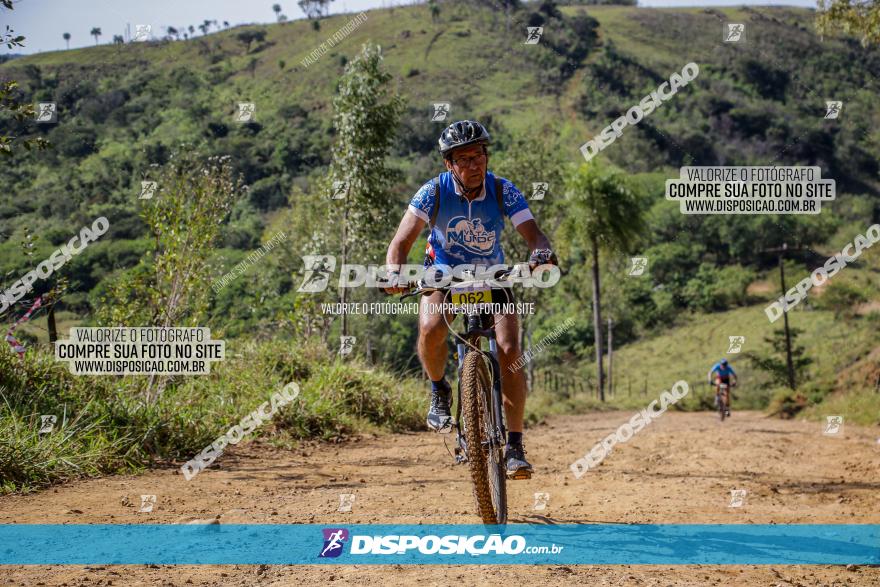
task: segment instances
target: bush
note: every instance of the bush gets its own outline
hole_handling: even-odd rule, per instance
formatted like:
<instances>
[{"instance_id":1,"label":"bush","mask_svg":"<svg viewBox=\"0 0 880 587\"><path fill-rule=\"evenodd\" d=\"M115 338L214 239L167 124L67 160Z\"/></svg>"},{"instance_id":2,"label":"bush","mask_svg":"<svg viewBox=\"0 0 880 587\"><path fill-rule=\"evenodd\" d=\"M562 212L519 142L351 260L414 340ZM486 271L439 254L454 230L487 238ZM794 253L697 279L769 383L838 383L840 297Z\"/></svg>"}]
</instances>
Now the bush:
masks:
<instances>
[{"instance_id":1,"label":"bush","mask_svg":"<svg viewBox=\"0 0 880 587\"><path fill-rule=\"evenodd\" d=\"M704 263L698 269L696 277L688 281L684 289L684 295L689 301L689 305L694 309L702 311L718 311L745 304L747 300L746 288L755 279L756 274L753 270L737 265L720 268Z\"/></svg>"},{"instance_id":2,"label":"bush","mask_svg":"<svg viewBox=\"0 0 880 587\"><path fill-rule=\"evenodd\" d=\"M342 362L317 345L294 347L285 342L233 344L227 340L227 360L213 365L211 375L171 379L155 403L145 403L137 390L137 377L99 377L75 376L47 350L29 349L23 362L13 353L0 353L0 492L25 491L74 478L135 470L159 462L188 460L245 416L291 380L299 383L302 394L254 434L269 434L274 426L294 438L335 438L367 430L387 429L393 431L421 429L424 394L419 381L404 380L354 361ZM57 422L52 433L39 435L40 415L57 415Z\"/></svg>"},{"instance_id":3,"label":"bush","mask_svg":"<svg viewBox=\"0 0 880 587\"><path fill-rule=\"evenodd\" d=\"M785 419L791 419L807 407L809 403L806 396L802 393L785 388L781 388L774 392L768 407L769 414Z\"/></svg>"},{"instance_id":4,"label":"bush","mask_svg":"<svg viewBox=\"0 0 880 587\"><path fill-rule=\"evenodd\" d=\"M846 280L830 280L821 295L816 298L815 305L820 308L834 312L836 318L851 318L855 316L859 305L868 301L869 297L866 291L856 283Z\"/></svg>"}]
</instances>

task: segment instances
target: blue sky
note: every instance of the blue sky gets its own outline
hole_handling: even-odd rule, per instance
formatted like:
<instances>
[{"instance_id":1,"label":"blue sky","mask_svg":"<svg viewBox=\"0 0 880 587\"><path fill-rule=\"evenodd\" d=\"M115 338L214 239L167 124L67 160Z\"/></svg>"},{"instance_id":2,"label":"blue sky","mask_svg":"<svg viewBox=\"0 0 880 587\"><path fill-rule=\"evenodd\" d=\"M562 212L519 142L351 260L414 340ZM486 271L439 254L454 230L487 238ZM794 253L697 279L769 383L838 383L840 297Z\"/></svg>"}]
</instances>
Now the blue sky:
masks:
<instances>
[{"instance_id":1,"label":"blue sky","mask_svg":"<svg viewBox=\"0 0 880 587\"><path fill-rule=\"evenodd\" d=\"M0 29L9 23L18 33L27 36L26 47L15 52L27 53L65 49L62 33L68 32L72 35L70 47L92 46L96 41L88 35L93 26L102 28L101 43L109 43L115 34L125 34L126 24L130 24L133 33L136 24L150 24L154 35L165 35L165 26L185 27L189 25L196 26L204 20L229 21L231 25L274 22L275 16L271 8L273 0L15 0L15 8L12 12L0 11ZM640 0L640 6L679 6L778 5L782 4L809 7L815 7L815 0ZM411 4L411 0L335 0L331 6L331 13L352 12L385 6ZM282 7L282 11L290 20L304 17L295 0L276 0Z\"/></svg>"}]
</instances>

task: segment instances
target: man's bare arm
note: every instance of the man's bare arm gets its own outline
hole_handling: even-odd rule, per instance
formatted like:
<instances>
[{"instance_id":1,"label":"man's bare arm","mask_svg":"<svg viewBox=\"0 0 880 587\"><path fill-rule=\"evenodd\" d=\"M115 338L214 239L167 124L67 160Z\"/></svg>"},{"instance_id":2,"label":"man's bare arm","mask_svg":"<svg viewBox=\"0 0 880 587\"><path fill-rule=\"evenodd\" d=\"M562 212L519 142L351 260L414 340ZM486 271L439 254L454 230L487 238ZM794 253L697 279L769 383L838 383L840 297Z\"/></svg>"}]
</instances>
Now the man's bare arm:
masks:
<instances>
[{"instance_id":1,"label":"man's bare arm","mask_svg":"<svg viewBox=\"0 0 880 587\"><path fill-rule=\"evenodd\" d=\"M543 232L538 228L537 223L533 220L527 220L518 225L516 228L526 241L531 252L537 249L552 249L549 240Z\"/></svg>"},{"instance_id":2,"label":"man's bare arm","mask_svg":"<svg viewBox=\"0 0 880 587\"><path fill-rule=\"evenodd\" d=\"M389 245L386 257L386 264L389 269L399 269L400 265L406 263L410 251L415 241L426 225L427 223L412 213L405 212L395 235ZM399 293L403 291L403 288L386 288L386 292L391 293Z\"/></svg>"}]
</instances>

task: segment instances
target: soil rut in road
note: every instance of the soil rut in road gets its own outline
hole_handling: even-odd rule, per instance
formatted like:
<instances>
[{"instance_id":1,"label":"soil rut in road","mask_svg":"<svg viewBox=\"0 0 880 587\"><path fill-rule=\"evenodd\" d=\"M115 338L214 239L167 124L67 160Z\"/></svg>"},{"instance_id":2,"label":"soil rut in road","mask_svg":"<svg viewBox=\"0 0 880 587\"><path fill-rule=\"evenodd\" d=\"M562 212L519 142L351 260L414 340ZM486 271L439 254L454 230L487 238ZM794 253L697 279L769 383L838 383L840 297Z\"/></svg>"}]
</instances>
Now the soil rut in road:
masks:
<instances>
[{"instance_id":1,"label":"soil rut in road","mask_svg":"<svg viewBox=\"0 0 880 587\"><path fill-rule=\"evenodd\" d=\"M666 413L626 443L618 445L602 464L577 481L568 466L632 415L628 411L552 418L544 425L526 431L525 444L537 474L530 480L509 483L509 523L880 523L880 431L845 424L843 437L824 436L821 423L770 420L757 413L737 412L721 425L713 413ZM189 483L175 469L78 482L32 495L0 497L0 523L180 523L218 518L220 523L325 524L384 523L477 523L467 468L454 465L443 444L453 439L424 432L365 438L344 444L312 444L291 452L259 443L233 448ZM880 585L879 567L803 566L545 566L527 569L521 566L333 567L243 565L156 567L143 566L11 567L5 569L3 585L188 585L290 585L339 583L387 585L510 584L528 574L530 584L653 585ZM340 494L356 495L351 513L338 513ZM139 513L141 495L157 495L153 512ZM747 490L744 506L728 507L733 489ZM543 511L534 510L534 493L549 493L549 502Z\"/></svg>"}]
</instances>

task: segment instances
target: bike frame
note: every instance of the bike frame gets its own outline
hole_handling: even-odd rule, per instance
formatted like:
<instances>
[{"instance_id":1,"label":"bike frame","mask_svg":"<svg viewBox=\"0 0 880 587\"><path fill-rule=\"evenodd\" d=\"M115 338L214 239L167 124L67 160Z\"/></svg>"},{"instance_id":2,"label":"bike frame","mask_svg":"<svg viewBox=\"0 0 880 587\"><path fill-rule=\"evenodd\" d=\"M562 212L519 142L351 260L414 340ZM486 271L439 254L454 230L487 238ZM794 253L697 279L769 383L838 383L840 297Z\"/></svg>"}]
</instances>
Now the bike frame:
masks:
<instances>
[{"instance_id":1,"label":"bike frame","mask_svg":"<svg viewBox=\"0 0 880 587\"><path fill-rule=\"evenodd\" d=\"M720 383L716 387L716 394L723 402L725 408L729 408L729 396L730 388L729 384Z\"/></svg>"}]
</instances>

